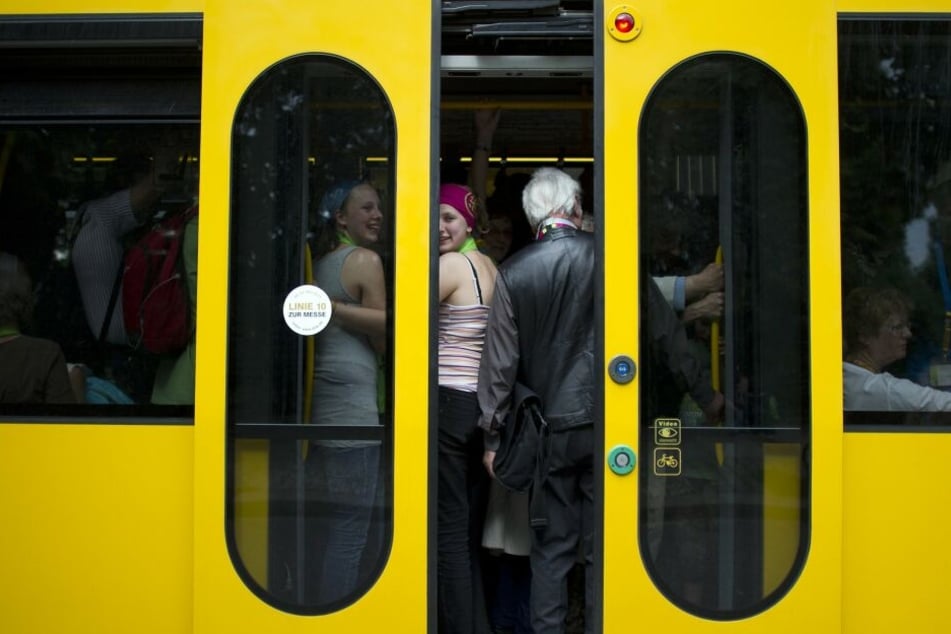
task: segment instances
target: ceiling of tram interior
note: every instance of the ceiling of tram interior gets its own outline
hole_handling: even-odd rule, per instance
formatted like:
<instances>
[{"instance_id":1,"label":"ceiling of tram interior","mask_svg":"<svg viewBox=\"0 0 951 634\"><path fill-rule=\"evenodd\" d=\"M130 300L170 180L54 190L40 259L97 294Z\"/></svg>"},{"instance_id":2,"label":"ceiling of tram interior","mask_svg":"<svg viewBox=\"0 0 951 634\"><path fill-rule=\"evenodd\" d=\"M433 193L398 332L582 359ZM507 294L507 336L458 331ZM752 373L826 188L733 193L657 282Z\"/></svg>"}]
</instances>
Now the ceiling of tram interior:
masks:
<instances>
[{"instance_id":1,"label":"ceiling of tram interior","mask_svg":"<svg viewBox=\"0 0 951 634\"><path fill-rule=\"evenodd\" d=\"M474 134L472 110L484 104L501 106L503 114L493 145L493 154L503 157L525 156L567 158L592 155L592 111L594 26L593 2L577 0L485 0L481 1L445 0L442 4L441 55L441 143L443 157L464 156L472 149Z\"/></svg>"},{"instance_id":2,"label":"ceiling of tram interior","mask_svg":"<svg viewBox=\"0 0 951 634\"><path fill-rule=\"evenodd\" d=\"M592 150L593 113L594 5L592 0L444 0L441 4L441 124L442 156L463 156L471 153L474 137L472 110L485 104L500 106L504 112L493 144L495 156L590 157ZM0 58L0 99L13 115L68 118L77 114L76 104L83 104L80 115L96 109L97 94L111 94L104 86L133 79L174 90L193 90L201 78L201 20L142 20L136 17L111 16L107 19L86 19L60 24L34 18L0 21L0 42L5 53ZM42 87L44 82L66 82L74 86L62 101L45 100L43 112L20 112L17 108L35 107L36 99L24 100L24 86ZM156 90L135 87L129 91L127 116L147 116ZM179 107L175 116L193 120L199 116L197 100Z\"/></svg>"}]
</instances>

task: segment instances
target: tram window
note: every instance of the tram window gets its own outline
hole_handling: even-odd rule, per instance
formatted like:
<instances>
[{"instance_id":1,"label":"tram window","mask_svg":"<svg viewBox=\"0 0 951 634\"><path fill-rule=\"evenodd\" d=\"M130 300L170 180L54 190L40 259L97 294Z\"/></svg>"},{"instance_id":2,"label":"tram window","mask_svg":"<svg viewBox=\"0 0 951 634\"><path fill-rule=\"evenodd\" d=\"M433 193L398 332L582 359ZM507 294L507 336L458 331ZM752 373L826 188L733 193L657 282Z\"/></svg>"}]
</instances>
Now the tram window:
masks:
<instances>
[{"instance_id":1,"label":"tram window","mask_svg":"<svg viewBox=\"0 0 951 634\"><path fill-rule=\"evenodd\" d=\"M746 57L718 54L695 58L672 70L655 88L645 108L640 131L640 267L665 297L651 290L641 302L641 447L648 447L648 468L641 470L640 549L654 582L671 600L690 612L712 619L736 619L767 609L790 587L802 565L808 541L808 439L810 433L807 220L805 128L801 111L790 88L770 69ZM712 387L727 397L723 420L716 425L701 409ZM686 281L684 297L673 292Z\"/></svg>"},{"instance_id":2,"label":"tram window","mask_svg":"<svg viewBox=\"0 0 951 634\"><path fill-rule=\"evenodd\" d=\"M846 425L900 425L909 429L951 423L951 387L951 287L948 267L951 262L951 57L951 21L932 16L911 18L852 18L846 15L839 19L839 81L844 403Z\"/></svg>"},{"instance_id":3,"label":"tram window","mask_svg":"<svg viewBox=\"0 0 951 634\"><path fill-rule=\"evenodd\" d=\"M228 531L234 563L251 589L271 604L292 613L317 614L331 612L352 603L368 590L380 572L389 549L392 501L391 363L393 254L394 126L392 112L380 87L359 68L335 57L308 55L281 61L258 78L241 100L233 127L232 192L230 251L228 387L229 452Z\"/></svg>"},{"instance_id":4,"label":"tram window","mask_svg":"<svg viewBox=\"0 0 951 634\"><path fill-rule=\"evenodd\" d=\"M179 20L129 15L114 19L80 16L46 21L42 16L0 18L4 47L0 57L0 243L0 255L26 273L28 308L0 328L26 347L31 336L57 345L68 367L72 398L50 403L24 392L22 366L13 368L12 354L0 354L0 417L5 419L90 418L103 421L134 418L190 418L194 396L191 346L160 356L148 352L124 331L120 267L125 250L154 223L195 205L197 193L200 86L200 16L178 16ZM186 240L191 262L197 258L194 223ZM175 390L168 390L172 373L179 382Z\"/></svg>"}]
</instances>

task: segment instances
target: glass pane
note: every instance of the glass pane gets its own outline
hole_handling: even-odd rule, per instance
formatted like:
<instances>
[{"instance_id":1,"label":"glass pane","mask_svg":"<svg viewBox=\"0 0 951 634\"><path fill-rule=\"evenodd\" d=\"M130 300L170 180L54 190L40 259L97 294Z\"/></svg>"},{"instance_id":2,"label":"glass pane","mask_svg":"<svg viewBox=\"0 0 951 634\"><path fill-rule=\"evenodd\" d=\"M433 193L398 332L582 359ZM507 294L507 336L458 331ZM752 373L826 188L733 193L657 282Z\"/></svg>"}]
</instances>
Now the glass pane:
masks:
<instances>
[{"instance_id":1,"label":"glass pane","mask_svg":"<svg viewBox=\"0 0 951 634\"><path fill-rule=\"evenodd\" d=\"M938 19L843 19L839 23L840 155L845 424L951 425L951 326L951 287L948 274L951 221L951 21Z\"/></svg>"},{"instance_id":2,"label":"glass pane","mask_svg":"<svg viewBox=\"0 0 951 634\"><path fill-rule=\"evenodd\" d=\"M801 112L792 92L772 71L747 57L712 55L688 61L674 70L657 86L646 107L641 130L641 269L647 273L641 317L641 446L646 468L641 470L641 552L658 587L683 609L711 618L737 618L765 609L789 587L805 551L808 512L806 450L809 426L808 287L805 133ZM725 396L725 406L720 412L718 392Z\"/></svg>"},{"instance_id":3,"label":"glass pane","mask_svg":"<svg viewBox=\"0 0 951 634\"><path fill-rule=\"evenodd\" d=\"M194 330L197 281L197 218L184 224L185 212L195 208L198 188L198 150L201 59L195 36L201 32L201 20L182 20L175 30L170 22L131 15L108 27L92 18L0 22L0 29L8 34L0 61L0 264L0 346L0 416L7 418L64 416L71 418L190 417L194 398ZM178 223L169 243L181 249L177 256L169 251L170 274L185 283L171 285L176 308L167 303L145 303L131 294L146 279L125 270L133 254L147 254L137 246L162 222ZM141 328L143 315L151 319L173 317L178 340L159 351L149 343L168 329ZM67 32L77 36L94 31L100 34L95 48L76 42ZM145 36L133 51L126 47L133 31ZM146 32L165 39L161 47L153 44Z\"/></svg>"},{"instance_id":4,"label":"glass pane","mask_svg":"<svg viewBox=\"0 0 951 634\"><path fill-rule=\"evenodd\" d=\"M228 414L230 434L230 536L236 564L253 590L272 604L295 613L325 613L351 603L368 589L384 565L391 529L390 359L386 352L392 328L392 208L394 127L391 111L380 88L358 68L332 57L302 56L277 64L254 83L240 104L233 129L233 183L229 315ZM314 326L332 309L332 316L323 331ZM314 285L327 295L315 295Z\"/></svg>"}]
</instances>

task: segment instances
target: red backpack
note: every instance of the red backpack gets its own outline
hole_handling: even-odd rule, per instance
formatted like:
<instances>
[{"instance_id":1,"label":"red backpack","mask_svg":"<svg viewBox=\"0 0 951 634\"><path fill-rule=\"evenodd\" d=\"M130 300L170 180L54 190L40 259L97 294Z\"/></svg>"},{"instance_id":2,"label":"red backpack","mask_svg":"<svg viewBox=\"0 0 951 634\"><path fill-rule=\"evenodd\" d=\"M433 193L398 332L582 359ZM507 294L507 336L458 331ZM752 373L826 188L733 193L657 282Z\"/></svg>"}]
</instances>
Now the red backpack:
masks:
<instances>
[{"instance_id":1,"label":"red backpack","mask_svg":"<svg viewBox=\"0 0 951 634\"><path fill-rule=\"evenodd\" d=\"M191 304L181 252L186 224L199 213L196 205L186 211L170 216L157 223L125 252L122 279L122 306L125 328L132 344L154 354L173 354L185 348L193 333Z\"/></svg>"}]
</instances>

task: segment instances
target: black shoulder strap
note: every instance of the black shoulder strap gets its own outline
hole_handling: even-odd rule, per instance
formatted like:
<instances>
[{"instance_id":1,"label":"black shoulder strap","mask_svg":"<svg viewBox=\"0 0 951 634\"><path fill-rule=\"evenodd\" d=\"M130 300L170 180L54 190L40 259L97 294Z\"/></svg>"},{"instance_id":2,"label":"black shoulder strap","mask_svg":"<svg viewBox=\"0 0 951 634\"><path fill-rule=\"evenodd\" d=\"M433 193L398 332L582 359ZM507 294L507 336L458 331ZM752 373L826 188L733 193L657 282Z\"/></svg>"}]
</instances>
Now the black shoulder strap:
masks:
<instances>
[{"instance_id":1,"label":"black shoulder strap","mask_svg":"<svg viewBox=\"0 0 951 634\"><path fill-rule=\"evenodd\" d=\"M97 341L101 343L105 342L118 298L123 273L125 265L123 257L120 262L111 293L109 303L98 336ZM86 221L86 216L89 200L80 205L78 209L67 237L67 240L70 251L70 259L72 256L72 250L79 233Z\"/></svg>"},{"instance_id":2,"label":"black shoulder strap","mask_svg":"<svg viewBox=\"0 0 951 634\"><path fill-rule=\"evenodd\" d=\"M530 524L533 529L542 528L548 526L548 519L545 511L543 490L549 469L551 449L551 431L539 408L538 401L529 401L527 405L538 431L538 443L532 489L530 491L530 506L529 510Z\"/></svg>"},{"instance_id":3,"label":"black shoulder strap","mask_svg":"<svg viewBox=\"0 0 951 634\"><path fill-rule=\"evenodd\" d=\"M101 343L105 342L116 306L118 298L125 265L125 261L123 257L120 262L111 293L109 302L97 340Z\"/></svg>"},{"instance_id":4,"label":"black shoulder strap","mask_svg":"<svg viewBox=\"0 0 951 634\"><path fill-rule=\"evenodd\" d=\"M463 256L466 260L471 270L472 275L475 287L477 298L480 304L484 303L482 298L481 287L479 281L478 275L473 263L468 257L463 254Z\"/></svg>"}]
</instances>

